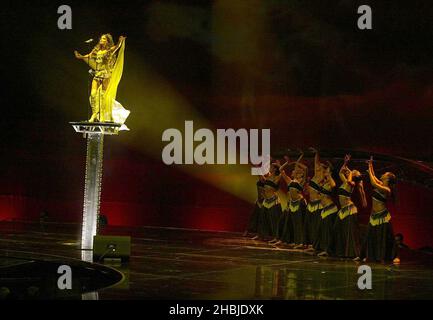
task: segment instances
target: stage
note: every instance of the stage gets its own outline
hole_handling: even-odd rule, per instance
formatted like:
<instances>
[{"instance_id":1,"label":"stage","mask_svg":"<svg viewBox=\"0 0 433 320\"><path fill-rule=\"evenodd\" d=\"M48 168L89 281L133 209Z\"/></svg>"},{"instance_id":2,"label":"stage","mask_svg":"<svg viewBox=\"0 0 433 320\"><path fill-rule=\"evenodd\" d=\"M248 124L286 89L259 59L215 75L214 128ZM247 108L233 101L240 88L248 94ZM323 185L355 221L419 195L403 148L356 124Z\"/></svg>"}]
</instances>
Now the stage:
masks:
<instances>
[{"instance_id":1,"label":"stage","mask_svg":"<svg viewBox=\"0 0 433 320\"><path fill-rule=\"evenodd\" d=\"M40 270L49 271L44 267L27 270L20 276L20 266L36 261L40 264L52 262L72 264L104 277L96 278L92 285L85 284L68 295L60 295L53 286L52 292L42 290L32 296L20 295L21 299L44 299L49 298L80 299L279 299L431 299L433 294L433 255L409 250L403 251L401 265L368 264L372 269L372 290L361 290L357 287L359 263L331 258L321 258L296 249L275 248L264 243L244 238L240 233L215 232L167 228L139 227L135 228L107 227L101 233L105 235L131 235L132 241L130 263L125 264L115 261L107 262L103 265L80 262L82 255L78 242L80 228L78 224L60 224L48 223L42 226L37 223L13 222L0 222L0 270L15 270L7 273L1 272L0 287L6 287L13 276L14 284L29 278L29 271L36 278L41 277ZM85 277L76 271L79 275L85 283ZM58 276L53 268L53 278Z\"/></svg>"}]
</instances>

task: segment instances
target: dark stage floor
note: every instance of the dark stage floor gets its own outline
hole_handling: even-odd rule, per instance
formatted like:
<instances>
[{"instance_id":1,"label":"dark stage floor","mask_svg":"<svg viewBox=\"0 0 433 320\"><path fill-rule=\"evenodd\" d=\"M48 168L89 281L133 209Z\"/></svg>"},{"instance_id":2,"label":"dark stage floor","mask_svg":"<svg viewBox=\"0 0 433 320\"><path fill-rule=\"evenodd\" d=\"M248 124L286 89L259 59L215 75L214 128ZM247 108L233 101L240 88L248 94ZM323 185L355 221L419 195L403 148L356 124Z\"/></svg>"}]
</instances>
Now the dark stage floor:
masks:
<instances>
[{"instance_id":1,"label":"dark stage floor","mask_svg":"<svg viewBox=\"0 0 433 320\"><path fill-rule=\"evenodd\" d=\"M88 293L78 292L68 298L81 299L433 299L433 256L413 251L404 252L402 262L400 266L371 264L373 275L373 290L360 290L357 286L359 265L353 262L329 258L320 258L298 250L278 249L270 247L263 243L245 239L239 234L160 228L119 228L109 227L104 230L102 234L123 235L132 235L132 254L129 264L105 264L123 273L125 279L108 288L109 283L101 282L102 289ZM38 224L10 222L0 222L0 269L28 261L77 261L82 258L78 245L79 226L71 224L49 224L42 230ZM4 282L3 272L0 278Z\"/></svg>"}]
</instances>

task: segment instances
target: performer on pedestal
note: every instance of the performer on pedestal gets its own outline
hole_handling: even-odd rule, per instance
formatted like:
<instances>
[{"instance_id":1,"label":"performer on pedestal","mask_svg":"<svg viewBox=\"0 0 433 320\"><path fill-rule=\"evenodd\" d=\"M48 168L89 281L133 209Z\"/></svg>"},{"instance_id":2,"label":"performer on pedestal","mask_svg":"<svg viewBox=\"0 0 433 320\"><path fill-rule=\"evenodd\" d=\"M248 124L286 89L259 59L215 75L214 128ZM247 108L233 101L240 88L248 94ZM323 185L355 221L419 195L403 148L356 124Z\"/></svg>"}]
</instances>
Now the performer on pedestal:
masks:
<instances>
[{"instance_id":1,"label":"performer on pedestal","mask_svg":"<svg viewBox=\"0 0 433 320\"><path fill-rule=\"evenodd\" d=\"M109 34L103 34L100 38L98 43L89 54L83 56L75 50L75 58L85 61L92 69L93 78L92 80L90 97L89 97L92 110L92 115L88 122L100 121L98 122L112 122L119 123L123 125L121 129L128 130L124 123L130 112L124 108L120 103L115 100L117 92L117 88L121 78L123 70L125 42L126 38L123 36L119 37L118 45L114 45L113 37Z\"/></svg>"}]
</instances>

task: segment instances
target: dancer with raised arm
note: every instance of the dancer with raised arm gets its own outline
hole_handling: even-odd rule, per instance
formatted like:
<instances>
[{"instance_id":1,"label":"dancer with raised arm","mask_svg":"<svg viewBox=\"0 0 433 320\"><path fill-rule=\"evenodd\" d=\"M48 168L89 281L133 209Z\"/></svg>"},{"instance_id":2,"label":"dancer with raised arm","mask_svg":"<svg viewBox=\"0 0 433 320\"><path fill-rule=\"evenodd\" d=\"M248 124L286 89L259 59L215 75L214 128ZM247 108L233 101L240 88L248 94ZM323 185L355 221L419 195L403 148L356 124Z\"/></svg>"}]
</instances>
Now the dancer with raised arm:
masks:
<instances>
[{"instance_id":1,"label":"dancer with raised arm","mask_svg":"<svg viewBox=\"0 0 433 320\"><path fill-rule=\"evenodd\" d=\"M357 214L358 210L351 198L355 189L360 193L361 205L365 208L367 204L361 173L357 170L350 170L347 165L350 160L350 155L346 155L342 166L339 173L342 184L337 190L338 197L340 205L340 209L336 218L335 225L335 236L334 240L335 250L335 255L344 258L351 258L355 261L359 261L361 247L358 220Z\"/></svg>"},{"instance_id":2,"label":"dancer with raised arm","mask_svg":"<svg viewBox=\"0 0 433 320\"><path fill-rule=\"evenodd\" d=\"M320 213L321 219L319 225L317 238L314 244L314 249L319 252L318 256L327 256L333 254L333 246L332 248L333 241L335 220L338 209L333 200L333 191L336 185L335 181L332 177L332 165L328 160L325 164L321 163L322 180L320 184L321 186L320 198L322 209Z\"/></svg>"},{"instance_id":3,"label":"dancer with raised arm","mask_svg":"<svg viewBox=\"0 0 433 320\"><path fill-rule=\"evenodd\" d=\"M279 169L279 165L276 163L272 163L268 174L264 176L263 189L263 198L262 209L259 216L258 223L258 234L261 240L266 240L266 238L277 239L278 237L278 225L282 210L281 209L281 205L277 193L279 189L280 174Z\"/></svg>"},{"instance_id":4,"label":"dancer with raised arm","mask_svg":"<svg viewBox=\"0 0 433 320\"><path fill-rule=\"evenodd\" d=\"M74 53L76 58L85 62L91 67L93 76L91 87L91 91L89 99L92 110L92 114L89 122L99 121L100 122L115 122L123 125L121 129L127 129L123 124L130 113L120 103L116 101L117 88L123 72L125 42L126 38L123 36L120 37L116 46L110 34L103 34L100 38L98 43L88 55L82 55L76 51Z\"/></svg>"},{"instance_id":5,"label":"dancer with raised arm","mask_svg":"<svg viewBox=\"0 0 433 320\"><path fill-rule=\"evenodd\" d=\"M284 168L281 172L282 177L287 184L288 192L287 194L288 198L288 202L287 207L283 216L282 223L280 229L282 232L280 239L276 244L283 242L296 245L296 248L303 248L304 244L304 218L306 206L306 202L303 195L304 186L306 181L307 171L307 167L301 163L303 156L303 152L295 163L296 164L290 176L285 173Z\"/></svg>"},{"instance_id":6,"label":"dancer with raised arm","mask_svg":"<svg viewBox=\"0 0 433 320\"><path fill-rule=\"evenodd\" d=\"M305 244L307 244L310 250L313 250L313 245L317 238L318 234L318 229L321 219L320 215L322 208L320 197L321 199L321 182L323 178L322 165L321 167L318 150L311 148L315 155L314 160L314 175L310 180L308 184L308 194L309 198L304 219L304 238Z\"/></svg>"},{"instance_id":7,"label":"dancer with raised arm","mask_svg":"<svg viewBox=\"0 0 433 320\"><path fill-rule=\"evenodd\" d=\"M395 196L396 176L391 172L386 172L378 179L375 174L373 166L373 158L372 156L368 162L368 174L372 185L374 189L372 196L372 212L370 216L366 238L363 248L363 257L365 261L377 261L384 262L391 261L398 262L398 260L394 260L396 257L395 241L391 221L391 215L387 208L387 200L391 197Z\"/></svg>"}]
</instances>

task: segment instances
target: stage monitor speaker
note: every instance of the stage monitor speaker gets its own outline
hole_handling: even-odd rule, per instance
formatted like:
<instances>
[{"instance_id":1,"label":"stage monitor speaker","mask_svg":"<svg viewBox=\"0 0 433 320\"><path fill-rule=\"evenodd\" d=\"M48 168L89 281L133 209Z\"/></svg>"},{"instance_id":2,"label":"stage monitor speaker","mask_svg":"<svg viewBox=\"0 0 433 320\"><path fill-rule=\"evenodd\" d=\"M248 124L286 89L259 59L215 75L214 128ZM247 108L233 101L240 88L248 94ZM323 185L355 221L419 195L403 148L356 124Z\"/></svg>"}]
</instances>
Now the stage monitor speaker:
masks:
<instances>
[{"instance_id":1,"label":"stage monitor speaker","mask_svg":"<svg viewBox=\"0 0 433 320\"><path fill-rule=\"evenodd\" d=\"M131 237L127 236L99 236L94 236L93 257L93 261L96 262L102 261L104 259L120 259L123 261L129 261L131 249Z\"/></svg>"}]
</instances>

